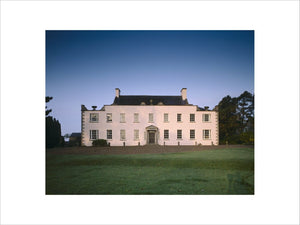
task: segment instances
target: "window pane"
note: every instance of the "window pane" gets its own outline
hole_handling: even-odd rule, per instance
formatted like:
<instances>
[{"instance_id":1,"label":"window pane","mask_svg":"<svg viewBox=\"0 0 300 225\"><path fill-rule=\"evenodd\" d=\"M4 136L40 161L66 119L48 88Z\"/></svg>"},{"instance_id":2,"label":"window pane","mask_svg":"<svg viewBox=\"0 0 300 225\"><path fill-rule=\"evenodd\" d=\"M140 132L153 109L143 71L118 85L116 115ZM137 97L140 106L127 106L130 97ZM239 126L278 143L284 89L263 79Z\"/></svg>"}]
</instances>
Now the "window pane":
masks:
<instances>
[{"instance_id":1,"label":"window pane","mask_svg":"<svg viewBox=\"0 0 300 225\"><path fill-rule=\"evenodd\" d=\"M169 139L169 130L164 130L164 139Z\"/></svg>"},{"instance_id":2,"label":"window pane","mask_svg":"<svg viewBox=\"0 0 300 225\"><path fill-rule=\"evenodd\" d=\"M106 114L107 122L112 122L112 113L108 113Z\"/></svg>"},{"instance_id":3,"label":"window pane","mask_svg":"<svg viewBox=\"0 0 300 225\"><path fill-rule=\"evenodd\" d=\"M182 137L182 130L177 130L177 139L181 139Z\"/></svg>"},{"instance_id":4,"label":"window pane","mask_svg":"<svg viewBox=\"0 0 300 225\"><path fill-rule=\"evenodd\" d=\"M125 130L120 130L120 136L121 140L125 140L126 138L125 134Z\"/></svg>"},{"instance_id":5,"label":"window pane","mask_svg":"<svg viewBox=\"0 0 300 225\"><path fill-rule=\"evenodd\" d=\"M209 122L210 120L210 114L203 114L203 121L205 122Z\"/></svg>"},{"instance_id":6,"label":"window pane","mask_svg":"<svg viewBox=\"0 0 300 225\"><path fill-rule=\"evenodd\" d=\"M90 116L90 122L98 122L99 115L98 117L98 115L100 114L96 113L91 113Z\"/></svg>"},{"instance_id":7,"label":"window pane","mask_svg":"<svg viewBox=\"0 0 300 225\"><path fill-rule=\"evenodd\" d=\"M139 122L139 114L138 113L134 113L134 122Z\"/></svg>"},{"instance_id":8,"label":"window pane","mask_svg":"<svg viewBox=\"0 0 300 225\"><path fill-rule=\"evenodd\" d=\"M153 113L149 113L149 122L153 122Z\"/></svg>"},{"instance_id":9,"label":"window pane","mask_svg":"<svg viewBox=\"0 0 300 225\"><path fill-rule=\"evenodd\" d=\"M190 139L195 139L195 130L190 130Z\"/></svg>"},{"instance_id":10,"label":"window pane","mask_svg":"<svg viewBox=\"0 0 300 225\"><path fill-rule=\"evenodd\" d=\"M112 130L107 130L107 139L112 139Z\"/></svg>"},{"instance_id":11,"label":"window pane","mask_svg":"<svg viewBox=\"0 0 300 225\"><path fill-rule=\"evenodd\" d=\"M120 116L120 121L121 123L125 123L125 113L121 113Z\"/></svg>"},{"instance_id":12,"label":"window pane","mask_svg":"<svg viewBox=\"0 0 300 225\"><path fill-rule=\"evenodd\" d=\"M138 140L139 138L139 130L134 130L134 140Z\"/></svg>"},{"instance_id":13,"label":"window pane","mask_svg":"<svg viewBox=\"0 0 300 225\"><path fill-rule=\"evenodd\" d=\"M177 114L177 122L180 122L181 120L181 114Z\"/></svg>"},{"instance_id":14,"label":"window pane","mask_svg":"<svg viewBox=\"0 0 300 225\"><path fill-rule=\"evenodd\" d=\"M168 122L168 114L166 112L164 115L164 122Z\"/></svg>"},{"instance_id":15,"label":"window pane","mask_svg":"<svg viewBox=\"0 0 300 225\"><path fill-rule=\"evenodd\" d=\"M190 114L190 122L195 122L195 114Z\"/></svg>"}]
</instances>

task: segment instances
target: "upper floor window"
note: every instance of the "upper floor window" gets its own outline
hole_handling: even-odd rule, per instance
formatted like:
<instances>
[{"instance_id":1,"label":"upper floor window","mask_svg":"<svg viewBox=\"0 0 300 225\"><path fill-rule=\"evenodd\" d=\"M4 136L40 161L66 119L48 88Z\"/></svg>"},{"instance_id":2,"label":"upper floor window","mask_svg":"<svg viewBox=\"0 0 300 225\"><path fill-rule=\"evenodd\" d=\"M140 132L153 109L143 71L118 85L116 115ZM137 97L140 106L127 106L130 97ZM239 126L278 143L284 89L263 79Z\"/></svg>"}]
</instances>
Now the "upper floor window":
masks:
<instances>
[{"instance_id":1,"label":"upper floor window","mask_svg":"<svg viewBox=\"0 0 300 225\"><path fill-rule=\"evenodd\" d=\"M168 122L168 113L164 113L164 122Z\"/></svg>"},{"instance_id":2,"label":"upper floor window","mask_svg":"<svg viewBox=\"0 0 300 225\"><path fill-rule=\"evenodd\" d=\"M203 114L203 118L202 116L203 122L210 122L211 120L211 115L209 114Z\"/></svg>"},{"instance_id":3,"label":"upper floor window","mask_svg":"<svg viewBox=\"0 0 300 225\"><path fill-rule=\"evenodd\" d=\"M112 130L107 130L107 139L112 139Z\"/></svg>"},{"instance_id":4,"label":"upper floor window","mask_svg":"<svg viewBox=\"0 0 300 225\"><path fill-rule=\"evenodd\" d=\"M177 139L182 139L182 130L177 130Z\"/></svg>"},{"instance_id":5,"label":"upper floor window","mask_svg":"<svg viewBox=\"0 0 300 225\"><path fill-rule=\"evenodd\" d=\"M190 122L195 122L195 114L190 114Z\"/></svg>"},{"instance_id":6,"label":"upper floor window","mask_svg":"<svg viewBox=\"0 0 300 225\"><path fill-rule=\"evenodd\" d=\"M90 140L95 140L99 139L99 131L97 130L90 130Z\"/></svg>"},{"instance_id":7,"label":"upper floor window","mask_svg":"<svg viewBox=\"0 0 300 225\"><path fill-rule=\"evenodd\" d=\"M99 114L97 113L90 113L90 122L93 122L91 123L95 122L99 122Z\"/></svg>"},{"instance_id":8,"label":"upper floor window","mask_svg":"<svg viewBox=\"0 0 300 225\"><path fill-rule=\"evenodd\" d=\"M151 122L152 124L153 120L153 113L149 113L149 122Z\"/></svg>"},{"instance_id":9,"label":"upper floor window","mask_svg":"<svg viewBox=\"0 0 300 225\"><path fill-rule=\"evenodd\" d=\"M181 122L182 120L182 114L177 114L177 122Z\"/></svg>"},{"instance_id":10,"label":"upper floor window","mask_svg":"<svg viewBox=\"0 0 300 225\"><path fill-rule=\"evenodd\" d=\"M139 114L138 113L134 113L134 122L137 123L139 122Z\"/></svg>"},{"instance_id":11,"label":"upper floor window","mask_svg":"<svg viewBox=\"0 0 300 225\"><path fill-rule=\"evenodd\" d=\"M203 139L211 139L211 130L203 130Z\"/></svg>"},{"instance_id":12,"label":"upper floor window","mask_svg":"<svg viewBox=\"0 0 300 225\"><path fill-rule=\"evenodd\" d=\"M107 113L106 116L106 121L108 122L112 122L112 113Z\"/></svg>"},{"instance_id":13,"label":"upper floor window","mask_svg":"<svg viewBox=\"0 0 300 225\"><path fill-rule=\"evenodd\" d=\"M125 123L125 113L120 113L120 121L121 123Z\"/></svg>"}]
</instances>

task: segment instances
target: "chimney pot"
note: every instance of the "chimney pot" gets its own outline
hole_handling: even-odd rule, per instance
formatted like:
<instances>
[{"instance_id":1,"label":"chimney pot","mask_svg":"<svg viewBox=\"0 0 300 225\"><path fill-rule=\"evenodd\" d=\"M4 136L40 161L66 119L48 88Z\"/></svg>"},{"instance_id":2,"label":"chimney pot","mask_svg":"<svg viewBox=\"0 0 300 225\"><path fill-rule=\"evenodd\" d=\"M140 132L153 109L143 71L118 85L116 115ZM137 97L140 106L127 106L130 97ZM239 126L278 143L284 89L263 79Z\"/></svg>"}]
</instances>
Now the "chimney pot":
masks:
<instances>
[{"instance_id":1,"label":"chimney pot","mask_svg":"<svg viewBox=\"0 0 300 225\"><path fill-rule=\"evenodd\" d=\"M115 88L116 97L119 98L120 94L120 92L121 92L119 88Z\"/></svg>"},{"instance_id":2,"label":"chimney pot","mask_svg":"<svg viewBox=\"0 0 300 225\"><path fill-rule=\"evenodd\" d=\"M183 101L187 99L187 88L183 88L181 89L181 93L182 99Z\"/></svg>"}]
</instances>

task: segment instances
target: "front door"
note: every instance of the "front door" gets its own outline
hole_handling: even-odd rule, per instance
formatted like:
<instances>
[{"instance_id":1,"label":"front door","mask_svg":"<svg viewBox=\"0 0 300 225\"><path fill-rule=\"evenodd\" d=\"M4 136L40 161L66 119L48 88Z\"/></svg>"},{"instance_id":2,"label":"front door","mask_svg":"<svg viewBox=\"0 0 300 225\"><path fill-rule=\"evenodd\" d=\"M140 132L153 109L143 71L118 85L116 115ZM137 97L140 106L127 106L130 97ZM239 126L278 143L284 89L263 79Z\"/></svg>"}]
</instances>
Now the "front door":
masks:
<instances>
[{"instance_id":1,"label":"front door","mask_svg":"<svg viewBox=\"0 0 300 225\"><path fill-rule=\"evenodd\" d=\"M149 144L155 144L155 132L153 131L149 131Z\"/></svg>"}]
</instances>

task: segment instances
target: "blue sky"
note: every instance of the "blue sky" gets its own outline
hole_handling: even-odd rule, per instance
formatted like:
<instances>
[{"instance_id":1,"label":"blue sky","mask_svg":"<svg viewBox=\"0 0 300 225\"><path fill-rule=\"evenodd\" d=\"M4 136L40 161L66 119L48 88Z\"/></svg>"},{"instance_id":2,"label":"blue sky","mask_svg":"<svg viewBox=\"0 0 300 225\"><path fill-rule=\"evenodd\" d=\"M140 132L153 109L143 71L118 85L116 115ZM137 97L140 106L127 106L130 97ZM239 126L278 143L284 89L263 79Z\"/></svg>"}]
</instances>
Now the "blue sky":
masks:
<instances>
[{"instance_id":1,"label":"blue sky","mask_svg":"<svg viewBox=\"0 0 300 225\"><path fill-rule=\"evenodd\" d=\"M51 115L60 121L63 135L67 133L80 132L80 115L81 103L90 109L93 104L100 108L104 105L112 104L115 96L115 88L120 88L122 95L180 95L181 88L187 88L187 95L189 103L197 105L201 107L208 106L212 109L226 95L236 97L246 90L254 94L254 31L46 31L46 95L54 98L46 105L52 109Z\"/></svg>"}]
</instances>

